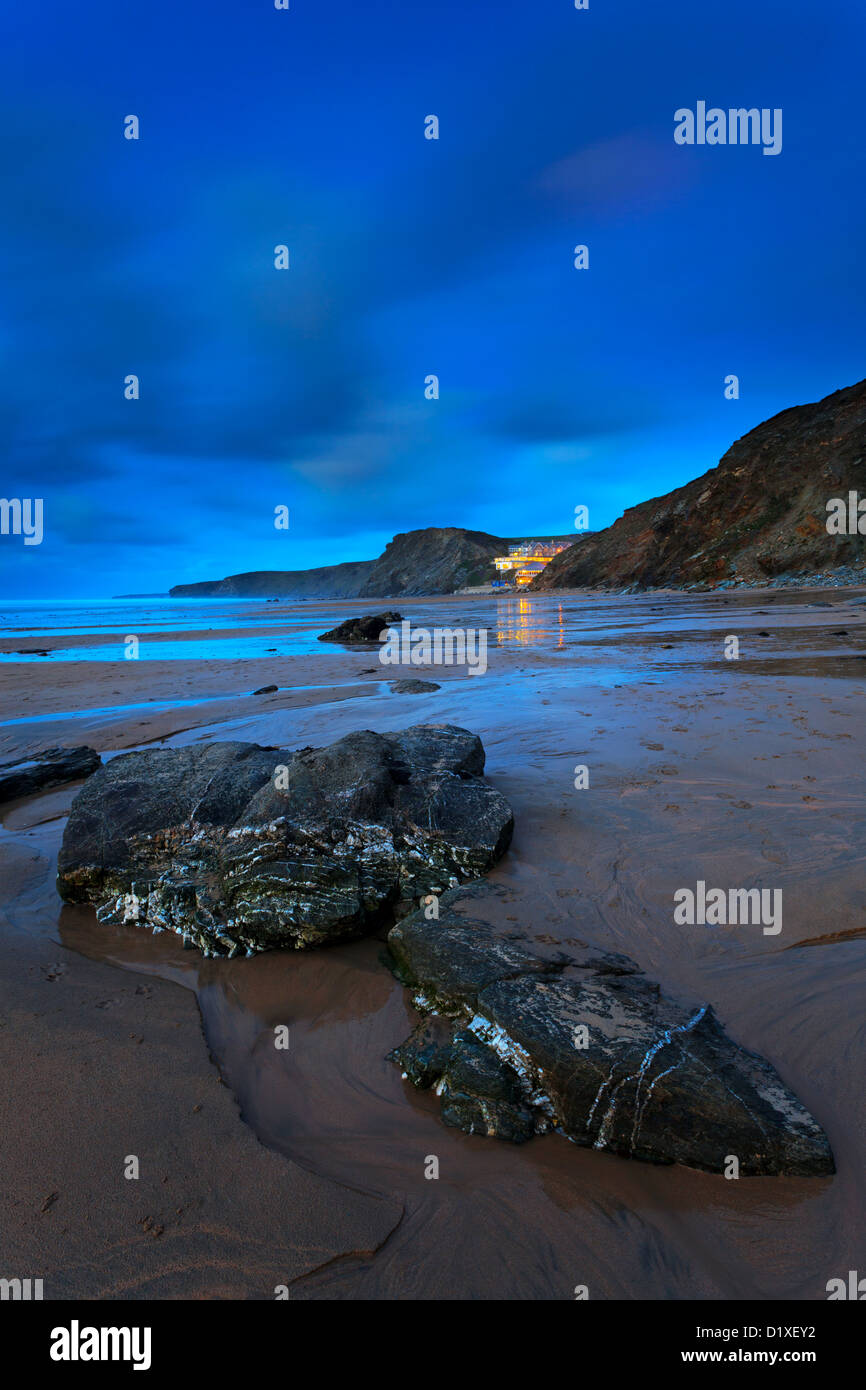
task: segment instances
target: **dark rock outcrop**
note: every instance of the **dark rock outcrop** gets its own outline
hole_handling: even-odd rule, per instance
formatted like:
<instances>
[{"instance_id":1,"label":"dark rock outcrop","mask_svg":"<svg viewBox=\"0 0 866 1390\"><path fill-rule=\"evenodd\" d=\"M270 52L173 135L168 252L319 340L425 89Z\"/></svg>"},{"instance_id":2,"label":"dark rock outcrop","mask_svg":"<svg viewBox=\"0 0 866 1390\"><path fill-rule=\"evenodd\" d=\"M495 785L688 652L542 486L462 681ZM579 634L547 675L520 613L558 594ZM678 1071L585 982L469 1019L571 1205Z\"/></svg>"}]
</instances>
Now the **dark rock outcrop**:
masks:
<instances>
[{"instance_id":1,"label":"dark rock outcrop","mask_svg":"<svg viewBox=\"0 0 866 1390\"><path fill-rule=\"evenodd\" d=\"M402 622L400 613L388 611L377 615L367 615L349 618L333 629L320 635L318 640L341 643L348 645L378 645L380 634L392 624Z\"/></svg>"},{"instance_id":2,"label":"dark rock outcrop","mask_svg":"<svg viewBox=\"0 0 866 1390\"><path fill-rule=\"evenodd\" d=\"M0 803L34 794L39 791L88 777L100 767L100 758L97 752L88 746L78 746L71 748L57 747L44 750L29 758L0 765Z\"/></svg>"},{"instance_id":3,"label":"dark rock outcrop","mask_svg":"<svg viewBox=\"0 0 866 1390\"><path fill-rule=\"evenodd\" d=\"M477 735L451 725L417 725L398 733L356 732L322 749L278 750L240 742L140 751L115 758L89 781L73 803L58 862L58 891L67 901L95 903L99 919L173 930L210 955L291 945L304 948L356 935L415 906L419 899L485 873L508 847L513 827L512 811L503 797L483 779L484 750Z\"/></svg>"},{"instance_id":4,"label":"dark rock outcrop","mask_svg":"<svg viewBox=\"0 0 866 1390\"><path fill-rule=\"evenodd\" d=\"M665 997L629 958L581 944L553 955L524 941L509 940L484 920L494 887L480 884L448 892L439 902L439 920L427 920L424 906L391 928L389 943L399 977L415 991L417 1007L430 1014L391 1056L415 1085L437 1089L445 1122L467 1131L519 1142L553 1128L577 1143L628 1157L722 1172L729 1155L738 1157L740 1174L821 1175L835 1171L826 1135L764 1059L730 1041L707 1005L685 1007Z\"/></svg>"},{"instance_id":5,"label":"dark rock outcrop","mask_svg":"<svg viewBox=\"0 0 866 1390\"><path fill-rule=\"evenodd\" d=\"M827 502L833 498L847 499L850 490L866 493L866 384L865 380L812 404L787 409L761 424L733 444L716 467L684 487L629 509L610 527L582 538L578 544L554 557L528 588L539 591L582 586L622 589L716 585L720 583L758 582L845 566L862 566L866 560L866 536L827 534Z\"/></svg>"}]
</instances>

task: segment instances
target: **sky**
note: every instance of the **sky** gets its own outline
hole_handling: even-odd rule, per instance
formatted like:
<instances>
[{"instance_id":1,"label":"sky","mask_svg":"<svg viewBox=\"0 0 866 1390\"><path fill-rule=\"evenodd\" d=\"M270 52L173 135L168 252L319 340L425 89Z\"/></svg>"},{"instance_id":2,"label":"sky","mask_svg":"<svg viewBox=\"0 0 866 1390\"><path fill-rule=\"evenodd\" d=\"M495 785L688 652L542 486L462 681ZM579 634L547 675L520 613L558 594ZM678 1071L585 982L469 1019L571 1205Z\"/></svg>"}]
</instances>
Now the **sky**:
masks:
<instances>
[{"instance_id":1,"label":"sky","mask_svg":"<svg viewBox=\"0 0 866 1390\"><path fill-rule=\"evenodd\" d=\"M147 5L47 3L4 9L0 225L0 416L3 498L44 499L42 544L0 534L0 598L109 597L255 569L293 569L377 556L394 533L429 526L463 526L513 538L570 532L576 506L587 506L592 529L712 468L733 441L782 408L816 399L865 377L866 120L862 80L866 11L861 0L728 0L723 6L638 0L501 0L291 0L288 12L265 0L148 0ZM768 157L760 146L676 144L674 112L707 106L782 109L783 149ZM574 246L589 247L589 268L574 269ZM139 139L124 138L126 116L139 117ZM275 268L275 246L289 247L289 269ZM128 375L139 377L139 400L124 398ZM439 117L439 140L425 139L427 116ZM739 377L739 399L725 399L725 379ZM426 399L425 380L436 374L440 398ZM273 525L277 507L289 508L288 530Z\"/></svg>"}]
</instances>

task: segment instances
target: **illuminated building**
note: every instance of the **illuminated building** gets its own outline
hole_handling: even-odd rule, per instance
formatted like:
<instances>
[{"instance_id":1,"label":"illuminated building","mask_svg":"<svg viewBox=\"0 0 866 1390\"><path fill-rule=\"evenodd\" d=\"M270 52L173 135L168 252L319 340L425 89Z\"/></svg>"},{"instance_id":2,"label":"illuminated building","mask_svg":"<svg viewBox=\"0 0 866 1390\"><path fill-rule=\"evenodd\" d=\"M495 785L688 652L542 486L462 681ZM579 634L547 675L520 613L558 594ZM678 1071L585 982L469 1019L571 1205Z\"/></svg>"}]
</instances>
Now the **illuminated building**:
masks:
<instances>
[{"instance_id":1,"label":"illuminated building","mask_svg":"<svg viewBox=\"0 0 866 1390\"><path fill-rule=\"evenodd\" d=\"M498 581L498 587L504 582L514 583L519 587L529 584L545 567L552 557L568 547L571 542L553 541L526 541L510 546L508 556L494 558L494 563L498 572L503 578Z\"/></svg>"}]
</instances>

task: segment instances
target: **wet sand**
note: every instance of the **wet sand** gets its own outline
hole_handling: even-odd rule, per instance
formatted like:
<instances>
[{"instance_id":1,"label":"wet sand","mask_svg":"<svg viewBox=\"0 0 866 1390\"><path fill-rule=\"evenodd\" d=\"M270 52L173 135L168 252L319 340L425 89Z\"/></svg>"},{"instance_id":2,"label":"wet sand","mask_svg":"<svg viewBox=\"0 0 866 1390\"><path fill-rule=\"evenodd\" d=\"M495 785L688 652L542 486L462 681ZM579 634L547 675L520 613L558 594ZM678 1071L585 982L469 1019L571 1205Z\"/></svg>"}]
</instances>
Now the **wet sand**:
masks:
<instances>
[{"instance_id":1,"label":"wet sand","mask_svg":"<svg viewBox=\"0 0 866 1390\"><path fill-rule=\"evenodd\" d=\"M292 1298L570 1298L581 1283L593 1298L824 1299L826 1281L861 1266L866 1200L866 1105L858 1083L866 1058L862 1013L866 978L863 749L866 738L866 607L861 590L552 597L400 601L412 623L488 627L489 672L379 668L376 654L315 645L314 635L359 604L245 605L242 623L215 631L196 619L157 640L171 645L203 632L224 654L162 657L149 637L147 660L88 659L124 635L2 636L0 761L55 743L91 743L104 755L134 747L236 738L287 747L326 743L355 728L396 729L417 722L453 722L479 732L487 750L487 774L513 803L514 845L490 877L502 887L502 929L558 944L577 938L628 953L672 995L712 1006L733 1038L767 1057L828 1132L839 1170L833 1180L738 1179L630 1162L545 1136L518 1148L444 1127L435 1098L411 1089L384 1055L408 1034L416 1015L372 939L313 953L276 952L245 960L204 960L165 935L98 926L91 911L62 907L53 887L55 860L73 787L2 808L0 952L3 1180L3 1265L45 1282L46 1297L273 1298L275 1284L290 1284ZM709 885L783 889L784 928L677 926L673 893L702 879ZM442 689L420 696L391 694L387 680L407 674L433 678ZM10 660L16 648L46 645L81 657ZM245 656L239 648L252 634L277 652ZM275 1024L289 1024L290 1050L273 1049ZM139 1155L142 1179L123 1179L124 1157ZM740 660L724 659L726 635L739 636ZM574 790L576 765L589 768L589 789ZM429 1155L439 1159L439 1180L424 1178Z\"/></svg>"}]
</instances>

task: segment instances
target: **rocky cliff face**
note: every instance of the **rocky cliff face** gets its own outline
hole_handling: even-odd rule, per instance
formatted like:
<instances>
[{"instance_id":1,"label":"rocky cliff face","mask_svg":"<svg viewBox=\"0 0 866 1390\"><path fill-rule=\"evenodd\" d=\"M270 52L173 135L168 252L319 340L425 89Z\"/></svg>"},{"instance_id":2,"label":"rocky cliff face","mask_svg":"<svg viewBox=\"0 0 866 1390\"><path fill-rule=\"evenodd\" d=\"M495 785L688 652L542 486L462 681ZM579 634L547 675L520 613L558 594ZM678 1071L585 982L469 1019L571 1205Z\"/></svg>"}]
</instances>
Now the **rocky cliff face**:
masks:
<instances>
[{"instance_id":1,"label":"rocky cliff face","mask_svg":"<svg viewBox=\"0 0 866 1390\"><path fill-rule=\"evenodd\" d=\"M482 532L453 528L432 528L397 534L373 564L360 592L359 597L372 597L395 594L422 595L453 592L461 587L486 583L494 576L493 557L505 553L511 541Z\"/></svg>"},{"instance_id":2,"label":"rocky cliff face","mask_svg":"<svg viewBox=\"0 0 866 1390\"><path fill-rule=\"evenodd\" d=\"M866 384L865 380L812 404L788 409L761 424L731 446L717 467L683 487L630 509L610 528L585 537L579 545L555 557L530 587L536 591L585 586L616 589L715 585L727 581L750 583L847 566L866 566L866 535L830 535L826 529L828 500L847 497L852 490L866 495Z\"/></svg>"},{"instance_id":3,"label":"rocky cliff face","mask_svg":"<svg viewBox=\"0 0 866 1390\"><path fill-rule=\"evenodd\" d=\"M377 560L352 562L303 571L264 571L239 574L220 580L174 586L170 591L171 597L264 597L351 598L450 593L464 586L488 582L494 575L492 559L514 541L482 532L453 528L426 528L396 535Z\"/></svg>"}]
</instances>

